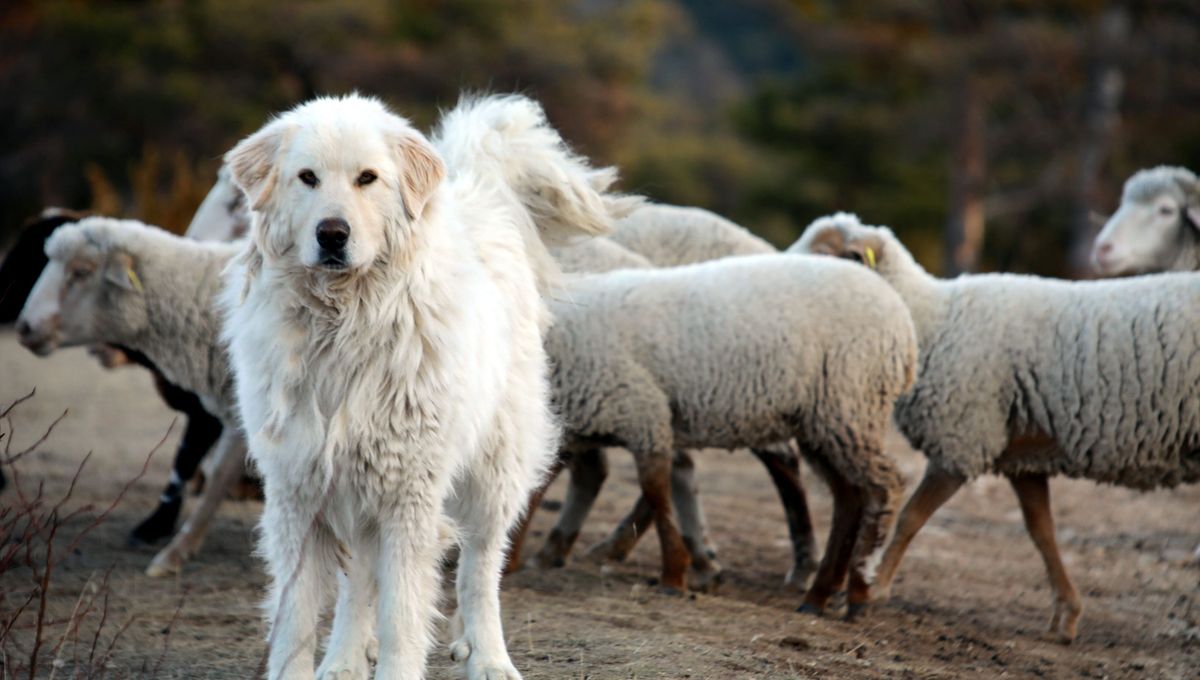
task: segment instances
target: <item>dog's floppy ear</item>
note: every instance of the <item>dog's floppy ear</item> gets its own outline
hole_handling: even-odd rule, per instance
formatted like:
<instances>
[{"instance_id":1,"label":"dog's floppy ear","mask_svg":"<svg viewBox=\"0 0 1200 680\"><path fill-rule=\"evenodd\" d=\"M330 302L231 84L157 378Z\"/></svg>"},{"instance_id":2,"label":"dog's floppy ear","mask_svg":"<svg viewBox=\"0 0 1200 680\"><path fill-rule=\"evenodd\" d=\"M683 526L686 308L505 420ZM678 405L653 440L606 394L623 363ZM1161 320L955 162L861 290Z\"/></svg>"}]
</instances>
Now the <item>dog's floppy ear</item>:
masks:
<instances>
[{"instance_id":1,"label":"dog's floppy ear","mask_svg":"<svg viewBox=\"0 0 1200 680\"><path fill-rule=\"evenodd\" d=\"M261 208L267 202L278 179L277 160L289 129L287 125L281 121L276 121L267 125L255 133L244 139L225 155L225 160L235 184L246 194L250 201L251 208L256 210Z\"/></svg>"},{"instance_id":2,"label":"dog's floppy ear","mask_svg":"<svg viewBox=\"0 0 1200 680\"><path fill-rule=\"evenodd\" d=\"M428 202L445 176L446 170L444 163L437 152L424 137L412 130L402 130L394 139L400 174L400 189L406 214L409 220L416 220L422 215Z\"/></svg>"}]
</instances>

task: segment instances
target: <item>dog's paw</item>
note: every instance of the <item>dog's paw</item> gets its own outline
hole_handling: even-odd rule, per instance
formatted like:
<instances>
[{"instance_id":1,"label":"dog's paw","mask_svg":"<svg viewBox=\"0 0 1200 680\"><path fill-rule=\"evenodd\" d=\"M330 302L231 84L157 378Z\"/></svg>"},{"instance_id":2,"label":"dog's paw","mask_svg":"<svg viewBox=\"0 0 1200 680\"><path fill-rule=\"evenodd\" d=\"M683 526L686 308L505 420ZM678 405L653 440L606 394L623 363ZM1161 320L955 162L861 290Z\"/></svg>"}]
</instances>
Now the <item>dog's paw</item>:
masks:
<instances>
[{"instance_id":1,"label":"dog's paw","mask_svg":"<svg viewBox=\"0 0 1200 680\"><path fill-rule=\"evenodd\" d=\"M464 639L460 639L450 644L450 655L453 662L462 662L467 660L470 656L472 650L469 642Z\"/></svg>"},{"instance_id":2,"label":"dog's paw","mask_svg":"<svg viewBox=\"0 0 1200 680\"><path fill-rule=\"evenodd\" d=\"M366 680L369 676L369 666L366 655L362 655L357 659L341 659L327 660L322 663L316 674L316 680Z\"/></svg>"},{"instance_id":3,"label":"dog's paw","mask_svg":"<svg viewBox=\"0 0 1200 680\"><path fill-rule=\"evenodd\" d=\"M339 667L327 669L320 672L316 675L316 680L364 680L368 677L366 671L343 667Z\"/></svg>"},{"instance_id":4,"label":"dog's paw","mask_svg":"<svg viewBox=\"0 0 1200 680\"><path fill-rule=\"evenodd\" d=\"M521 680L522 676L514 667L506 652L501 652L493 655L490 659L478 654L473 654L472 644L464 638L456 641L450 645L451 660L460 663L465 662L465 671L467 680Z\"/></svg>"},{"instance_id":5,"label":"dog's paw","mask_svg":"<svg viewBox=\"0 0 1200 680\"><path fill-rule=\"evenodd\" d=\"M379 642L377 636L372 635L367 643L365 650L365 655L369 663L374 664L378 662L379 654Z\"/></svg>"},{"instance_id":6,"label":"dog's paw","mask_svg":"<svg viewBox=\"0 0 1200 680\"><path fill-rule=\"evenodd\" d=\"M510 662L505 666L496 666L480 669L476 671L469 670L467 676L468 680L523 680L521 675Z\"/></svg>"}]
</instances>

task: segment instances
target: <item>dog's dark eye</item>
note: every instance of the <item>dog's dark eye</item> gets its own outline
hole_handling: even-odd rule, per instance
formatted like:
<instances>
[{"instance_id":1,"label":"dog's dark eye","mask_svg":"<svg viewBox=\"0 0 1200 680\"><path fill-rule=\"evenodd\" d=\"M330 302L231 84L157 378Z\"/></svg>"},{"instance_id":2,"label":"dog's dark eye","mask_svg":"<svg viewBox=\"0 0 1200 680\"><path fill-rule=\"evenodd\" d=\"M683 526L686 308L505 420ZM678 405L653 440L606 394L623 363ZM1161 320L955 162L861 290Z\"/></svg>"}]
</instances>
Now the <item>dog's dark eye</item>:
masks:
<instances>
[{"instance_id":1,"label":"dog's dark eye","mask_svg":"<svg viewBox=\"0 0 1200 680\"><path fill-rule=\"evenodd\" d=\"M1168 205L1164 205L1159 207L1158 212L1161 216L1168 217L1172 216L1175 211L1173 207Z\"/></svg>"},{"instance_id":2,"label":"dog's dark eye","mask_svg":"<svg viewBox=\"0 0 1200 680\"><path fill-rule=\"evenodd\" d=\"M319 180L313 171L306 169L300 172L298 176L303 183L310 187L315 187L319 184Z\"/></svg>"},{"instance_id":3,"label":"dog's dark eye","mask_svg":"<svg viewBox=\"0 0 1200 680\"><path fill-rule=\"evenodd\" d=\"M362 172L356 180L356 184L361 187L371 184L377 179L377 175L373 171L367 170Z\"/></svg>"}]
</instances>

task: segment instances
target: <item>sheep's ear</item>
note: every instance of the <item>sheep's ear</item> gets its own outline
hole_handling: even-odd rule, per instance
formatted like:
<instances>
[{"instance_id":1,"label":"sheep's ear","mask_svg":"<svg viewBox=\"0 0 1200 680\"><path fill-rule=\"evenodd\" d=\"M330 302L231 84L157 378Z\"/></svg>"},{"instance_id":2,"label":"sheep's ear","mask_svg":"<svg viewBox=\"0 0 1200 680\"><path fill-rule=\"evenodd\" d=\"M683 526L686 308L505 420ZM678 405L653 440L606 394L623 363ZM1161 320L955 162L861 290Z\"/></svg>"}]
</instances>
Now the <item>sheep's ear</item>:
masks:
<instances>
[{"instance_id":1,"label":"sheep's ear","mask_svg":"<svg viewBox=\"0 0 1200 680\"><path fill-rule=\"evenodd\" d=\"M394 140L400 174L400 189L406 214L409 220L416 220L422 215L427 204L444 178L446 170L444 163L434 148L424 137L412 130L402 130Z\"/></svg>"},{"instance_id":2,"label":"sheep's ear","mask_svg":"<svg viewBox=\"0 0 1200 680\"><path fill-rule=\"evenodd\" d=\"M1200 232L1200 205L1190 204L1184 207L1184 215L1192 228Z\"/></svg>"},{"instance_id":3,"label":"sheep's ear","mask_svg":"<svg viewBox=\"0 0 1200 680\"><path fill-rule=\"evenodd\" d=\"M240 142L225 155L225 161L235 184L243 191L250 200L251 208L257 210L267 203L278 179L278 158L289 128L282 122L273 122Z\"/></svg>"},{"instance_id":4,"label":"sheep's ear","mask_svg":"<svg viewBox=\"0 0 1200 680\"><path fill-rule=\"evenodd\" d=\"M105 279L114 285L125 290L145 292L139 275L137 274L132 256L123 252L116 252L110 255L105 270Z\"/></svg>"}]
</instances>

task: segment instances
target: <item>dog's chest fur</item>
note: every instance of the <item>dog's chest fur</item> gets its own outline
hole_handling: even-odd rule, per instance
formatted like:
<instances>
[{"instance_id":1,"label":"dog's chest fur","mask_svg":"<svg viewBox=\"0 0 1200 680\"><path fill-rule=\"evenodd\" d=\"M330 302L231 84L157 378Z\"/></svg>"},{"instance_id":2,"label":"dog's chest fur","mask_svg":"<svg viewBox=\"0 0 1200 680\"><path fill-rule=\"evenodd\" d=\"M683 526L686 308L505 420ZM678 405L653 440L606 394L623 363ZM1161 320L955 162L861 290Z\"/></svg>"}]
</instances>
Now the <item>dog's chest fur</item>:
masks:
<instances>
[{"instance_id":1,"label":"dog's chest fur","mask_svg":"<svg viewBox=\"0 0 1200 680\"><path fill-rule=\"evenodd\" d=\"M494 410L486 405L498 399L505 361L498 360L505 343L485 340L502 336L500 304L484 304L497 295L485 278L467 269L450 279L454 286L443 285L445 277L430 277L417 284L408 281L361 281L353 295L300 289L290 301L274 299L275 339L259 344L262 352L257 391L267 406L258 434L269 446L255 447L260 464L275 468L307 487L319 478L321 486L335 478L368 505L375 505L402 491L397 487L412 479L449 479L488 425L476 415Z\"/></svg>"}]
</instances>

